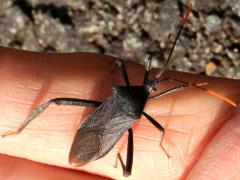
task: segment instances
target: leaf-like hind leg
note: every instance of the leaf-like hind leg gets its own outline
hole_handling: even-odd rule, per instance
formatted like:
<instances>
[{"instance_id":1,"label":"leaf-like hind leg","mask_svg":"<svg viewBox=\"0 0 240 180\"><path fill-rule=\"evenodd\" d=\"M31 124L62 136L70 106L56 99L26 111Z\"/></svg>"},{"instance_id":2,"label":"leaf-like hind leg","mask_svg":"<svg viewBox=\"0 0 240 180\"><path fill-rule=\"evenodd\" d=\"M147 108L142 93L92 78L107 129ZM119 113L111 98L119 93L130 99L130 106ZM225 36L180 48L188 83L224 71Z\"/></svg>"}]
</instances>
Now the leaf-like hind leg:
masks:
<instances>
[{"instance_id":1,"label":"leaf-like hind leg","mask_svg":"<svg viewBox=\"0 0 240 180\"><path fill-rule=\"evenodd\" d=\"M164 147L163 146L163 140L165 135L165 131L163 127L154 119L149 115L147 113L143 112L143 114L147 119L148 120L161 132L163 133L163 134L160 141L160 146L164 152L167 156L169 158L171 157Z\"/></svg>"},{"instance_id":2,"label":"leaf-like hind leg","mask_svg":"<svg viewBox=\"0 0 240 180\"><path fill-rule=\"evenodd\" d=\"M4 137L9 135L18 134L28 125L47 108L50 104L63 105L81 106L90 107L98 107L101 103L101 102L89 100L80 99L72 98L54 98L42 104L35 109L29 117L27 117L23 124L15 131L8 131L2 134L1 136Z\"/></svg>"},{"instance_id":3,"label":"leaf-like hind leg","mask_svg":"<svg viewBox=\"0 0 240 180\"><path fill-rule=\"evenodd\" d=\"M124 164L123 160L119 152L118 154L117 155L117 156L120 161L123 171L123 175L126 177L130 175L131 175L133 162L133 132L131 128L129 129L128 130L128 140L127 151L126 164Z\"/></svg>"},{"instance_id":4,"label":"leaf-like hind leg","mask_svg":"<svg viewBox=\"0 0 240 180\"><path fill-rule=\"evenodd\" d=\"M126 85L126 86L130 86L130 84L129 79L127 74L126 69L122 60L118 59L117 58L117 63L120 68L121 75Z\"/></svg>"}]
</instances>

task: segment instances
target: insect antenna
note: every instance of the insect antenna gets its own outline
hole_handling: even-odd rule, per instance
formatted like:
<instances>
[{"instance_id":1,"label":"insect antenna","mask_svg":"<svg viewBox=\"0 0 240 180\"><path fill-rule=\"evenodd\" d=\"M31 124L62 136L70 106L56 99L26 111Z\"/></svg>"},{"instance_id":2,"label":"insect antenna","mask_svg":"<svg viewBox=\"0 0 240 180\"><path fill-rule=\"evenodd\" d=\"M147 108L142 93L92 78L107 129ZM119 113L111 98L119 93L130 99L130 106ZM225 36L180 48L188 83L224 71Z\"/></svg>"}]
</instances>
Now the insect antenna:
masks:
<instances>
[{"instance_id":1,"label":"insect antenna","mask_svg":"<svg viewBox=\"0 0 240 180\"><path fill-rule=\"evenodd\" d=\"M149 99L152 99L157 98L161 96L165 96L165 95L169 94L186 89L187 88L191 88L191 87L199 89L206 92L210 95L222 100L227 103L233 106L237 106L237 103L232 100L228 97L227 97L220 93L214 90L202 87L208 84L207 82L199 83L194 84L186 82L185 81L172 78L166 78L159 82L169 81L182 83L179 85L174 87L167 90L154 95L149 97Z\"/></svg>"},{"instance_id":2,"label":"insect antenna","mask_svg":"<svg viewBox=\"0 0 240 180\"><path fill-rule=\"evenodd\" d=\"M227 97L220 93L214 90L205 88L198 86L197 87L205 91L209 94L216 97L216 98L220 99L229 104L236 107L237 105L237 103L232 100L228 97Z\"/></svg>"},{"instance_id":3,"label":"insect antenna","mask_svg":"<svg viewBox=\"0 0 240 180\"><path fill-rule=\"evenodd\" d=\"M164 66L158 73L155 78L156 84L157 82L161 76L165 71L168 67L171 61L171 57L177 42L183 29L184 25L187 21L190 11L191 13L192 8L192 4L190 3L188 7L188 8L183 16L180 21L180 26L174 41L171 49L166 62L165 62Z\"/></svg>"},{"instance_id":4,"label":"insect antenna","mask_svg":"<svg viewBox=\"0 0 240 180\"><path fill-rule=\"evenodd\" d=\"M184 25L187 21L190 11L191 13L192 8L192 4L190 3L185 13L181 19L180 22L180 26L176 36L169 54L167 60L164 65L162 69L158 72L153 81L151 89L155 89L157 85L161 82L168 81L168 80L183 83L182 85L174 87L174 88L168 90L155 95L148 97L151 99L175 92L186 88L187 87L194 87L204 91L211 95L216 97L216 98L220 99L229 104L233 106L237 106L237 102L236 104L234 101L220 93L214 90L201 87L201 85L193 84L189 83L179 80L171 78L160 79L161 76L165 71L168 67L171 61L171 57L177 42L183 29Z\"/></svg>"}]
</instances>

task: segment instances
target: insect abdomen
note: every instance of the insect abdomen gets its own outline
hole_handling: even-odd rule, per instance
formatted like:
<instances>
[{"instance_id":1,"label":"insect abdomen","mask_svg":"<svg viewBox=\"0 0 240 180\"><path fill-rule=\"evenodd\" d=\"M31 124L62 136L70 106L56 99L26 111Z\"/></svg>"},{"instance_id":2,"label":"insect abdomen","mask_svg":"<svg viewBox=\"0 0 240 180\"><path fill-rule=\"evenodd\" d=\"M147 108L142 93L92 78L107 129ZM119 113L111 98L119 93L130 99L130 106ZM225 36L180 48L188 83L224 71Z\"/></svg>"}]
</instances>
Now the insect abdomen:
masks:
<instances>
[{"instance_id":1,"label":"insect abdomen","mask_svg":"<svg viewBox=\"0 0 240 180\"><path fill-rule=\"evenodd\" d=\"M72 145L69 156L69 162L74 166L80 166L85 164L89 162L100 158L106 155L112 148L122 136L124 132L128 130L131 126L135 119L134 119L129 116L124 112L119 107L118 103L113 96L111 96L93 112L82 122L77 132Z\"/></svg>"}]
</instances>

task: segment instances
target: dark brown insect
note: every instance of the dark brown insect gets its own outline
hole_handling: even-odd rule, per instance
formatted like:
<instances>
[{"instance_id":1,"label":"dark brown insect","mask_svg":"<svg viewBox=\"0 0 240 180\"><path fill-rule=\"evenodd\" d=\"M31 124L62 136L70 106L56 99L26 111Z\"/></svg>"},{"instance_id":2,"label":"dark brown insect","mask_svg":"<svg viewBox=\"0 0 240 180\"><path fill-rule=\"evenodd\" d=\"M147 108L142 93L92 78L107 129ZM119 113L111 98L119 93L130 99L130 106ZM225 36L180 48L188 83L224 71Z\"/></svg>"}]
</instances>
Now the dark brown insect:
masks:
<instances>
[{"instance_id":1,"label":"dark brown insect","mask_svg":"<svg viewBox=\"0 0 240 180\"><path fill-rule=\"evenodd\" d=\"M126 86L114 86L112 90L112 95L104 102L100 102L89 100L70 98L56 98L42 104L33 111L32 115L27 118L23 126L21 126L16 132L8 132L3 135L3 137L11 134L18 134L35 118L47 108L50 104L65 105L72 105L90 107L96 107L96 110L93 112L83 120L78 129L71 148L69 156L69 162L74 166L79 166L101 158L107 154L123 135L128 130L128 142L126 163L124 164L120 154L117 155L121 163L123 170L123 175L126 176L130 175L132 171L133 157L133 133L131 127L134 122L139 119L142 114L163 134L161 141L162 142L165 132L163 127L147 113L143 111L145 105L148 99L150 99L162 96L182 90L190 86L195 87L211 93L206 89L197 84L191 84L181 80L170 78L161 78L162 73L166 70L169 64L171 56L179 36L187 19L189 13L191 9L191 4L182 19L181 24L167 60L162 70L158 73L154 79L148 81L148 76L151 66L151 57L149 57L142 86L130 86L129 81L125 67L121 60L117 60L119 66L121 70L121 74ZM181 83L179 85L150 97L150 93L155 90L158 85L166 81L175 81ZM163 150L168 157L168 154L162 146L162 143L160 143Z\"/></svg>"}]
</instances>

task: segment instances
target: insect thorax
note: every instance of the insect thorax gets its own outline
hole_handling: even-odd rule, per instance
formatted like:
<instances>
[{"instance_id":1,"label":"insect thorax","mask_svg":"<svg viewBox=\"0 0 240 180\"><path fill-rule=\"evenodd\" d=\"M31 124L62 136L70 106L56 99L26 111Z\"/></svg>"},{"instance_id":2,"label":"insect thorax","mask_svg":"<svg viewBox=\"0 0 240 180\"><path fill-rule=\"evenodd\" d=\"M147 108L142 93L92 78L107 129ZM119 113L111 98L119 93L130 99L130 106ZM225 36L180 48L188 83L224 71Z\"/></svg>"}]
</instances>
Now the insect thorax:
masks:
<instances>
[{"instance_id":1,"label":"insect thorax","mask_svg":"<svg viewBox=\"0 0 240 180\"><path fill-rule=\"evenodd\" d=\"M112 90L113 94L113 98L117 101L117 103L119 106L124 112L125 113L134 119L139 119L143 111L143 109L147 101L149 94L147 90L146 90L144 86L114 86Z\"/></svg>"}]
</instances>

